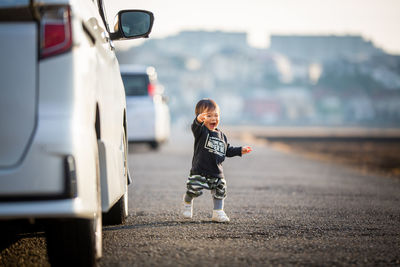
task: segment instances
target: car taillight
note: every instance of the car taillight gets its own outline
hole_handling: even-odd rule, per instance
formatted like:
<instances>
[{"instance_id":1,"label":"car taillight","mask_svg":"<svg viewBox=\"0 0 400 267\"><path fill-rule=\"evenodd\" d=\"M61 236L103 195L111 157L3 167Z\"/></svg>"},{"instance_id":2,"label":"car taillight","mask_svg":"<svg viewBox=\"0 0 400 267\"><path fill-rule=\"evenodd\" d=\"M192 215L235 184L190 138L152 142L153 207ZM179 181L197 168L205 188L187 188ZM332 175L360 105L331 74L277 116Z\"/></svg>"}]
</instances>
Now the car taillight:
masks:
<instances>
[{"instance_id":1,"label":"car taillight","mask_svg":"<svg viewBox=\"0 0 400 267\"><path fill-rule=\"evenodd\" d=\"M40 57L45 58L59 54L70 50L72 43L71 19L69 6L53 6L49 7L44 7L41 11L41 22L40 24L41 28L40 51Z\"/></svg>"},{"instance_id":2,"label":"car taillight","mask_svg":"<svg viewBox=\"0 0 400 267\"><path fill-rule=\"evenodd\" d=\"M149 96L153 96L155 95L155 91L156 89L154 84L150 83L148 85L148 94Z\"/></svg>"}]
</instances>

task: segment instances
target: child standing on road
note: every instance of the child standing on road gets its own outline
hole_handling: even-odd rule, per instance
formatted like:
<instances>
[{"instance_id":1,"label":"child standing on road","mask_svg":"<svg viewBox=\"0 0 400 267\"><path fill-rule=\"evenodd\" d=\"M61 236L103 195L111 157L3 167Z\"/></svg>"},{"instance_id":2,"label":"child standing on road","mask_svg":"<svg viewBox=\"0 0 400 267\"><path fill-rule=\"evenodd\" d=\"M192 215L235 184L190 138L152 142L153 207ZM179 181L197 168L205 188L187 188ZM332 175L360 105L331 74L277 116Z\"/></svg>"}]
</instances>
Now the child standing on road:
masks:
<instances>
[{"instance_id":1,"label":"child standing on road","mask_svg":"<svg viewBox=\"0 0 400 267\"><path fill-rule=\"evenodd\" d=\"M203 189L211 190L214 206L212 216L212 221L219 222L229 222L229 218L223 210L224 204L224 200L226 196L226 183L223 172L222 163L226 157L241 156L252 151L251 147L233 147L229 144L225 135L218 128L220 112L218 105L212 99L202 99L197 104L195 110L196 117L191 127L194 137L194 152L192 162L192 167L186 184L187 190L184 196L182 207L182 214L184 218L188 219L192 218L193 208L193 199L201 195Z\"/></svg>"}]
</instances>

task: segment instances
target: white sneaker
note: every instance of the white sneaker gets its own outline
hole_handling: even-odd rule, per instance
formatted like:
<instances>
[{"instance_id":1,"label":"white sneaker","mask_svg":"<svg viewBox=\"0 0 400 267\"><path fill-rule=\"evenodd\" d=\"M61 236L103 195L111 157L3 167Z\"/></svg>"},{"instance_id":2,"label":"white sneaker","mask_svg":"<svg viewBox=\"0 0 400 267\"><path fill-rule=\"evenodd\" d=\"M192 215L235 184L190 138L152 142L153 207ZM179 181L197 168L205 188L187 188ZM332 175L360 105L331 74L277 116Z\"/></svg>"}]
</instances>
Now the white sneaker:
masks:
<instances>
[{"instance_id":1,"label":"white sneaker","mask_svg":"<svg viewBox=\"0 0 400 267\"><path fill-rule=\"evenodd\" d=\"M182 216L186 219L190 219L192 218L193 210L193 205L192 203L194 202L188 203L184 201L183 200L182 207Z\"/></svg>"},{"instance_id":2,"label":"white sneaker","mask_svg":"<svg viewBox=\"0 0 400 267\"><path fill-rule=\"evenodd\" d=\"M229 218L224 211L224 210L220 209L222 210L213 210L212 219L212 221L217 222L229 222L230 220Z\"/></svg>"}]
</instances>

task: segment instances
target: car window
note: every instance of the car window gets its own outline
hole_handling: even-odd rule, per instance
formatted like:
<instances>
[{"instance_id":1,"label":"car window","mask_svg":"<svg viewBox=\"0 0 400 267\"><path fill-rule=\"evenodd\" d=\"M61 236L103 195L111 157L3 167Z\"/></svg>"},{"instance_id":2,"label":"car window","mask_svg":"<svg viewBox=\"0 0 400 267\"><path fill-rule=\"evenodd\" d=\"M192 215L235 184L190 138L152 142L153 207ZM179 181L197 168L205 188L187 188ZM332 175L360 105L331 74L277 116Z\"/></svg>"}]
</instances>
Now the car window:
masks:
<instances>
[{"instance_id":1,"label":"car window","mask_svg":"<svg viewBox=\"0 0 400 267\"><path fill-rule=\"evenodd\" d=\"M122 79L124 84L125 90L127 96L143 96L148 95L148 91L149 79L147 75L143 74L122 74Z\"/></svg>"},{"instance_id":2,"label":"car window","mask_svg":"<svg viewBox=\"0 0 400 267\"><path fill-rule=\"evenodd\" d=\"M24 6L30 5L29 4L29 0L1 0L0 3L0 8L7 7Z\"/></svg>"}]
</instances>

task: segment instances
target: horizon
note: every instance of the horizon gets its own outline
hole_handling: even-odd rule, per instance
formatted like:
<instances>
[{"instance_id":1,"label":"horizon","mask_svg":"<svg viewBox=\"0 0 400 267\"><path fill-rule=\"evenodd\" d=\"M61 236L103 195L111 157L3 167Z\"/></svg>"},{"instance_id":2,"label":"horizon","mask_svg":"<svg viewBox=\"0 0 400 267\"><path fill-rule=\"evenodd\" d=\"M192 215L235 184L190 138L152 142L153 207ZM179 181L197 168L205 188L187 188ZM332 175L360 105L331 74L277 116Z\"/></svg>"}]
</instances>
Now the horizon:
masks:
<instances>
[{"instance_id":1,"label":"horizon","mask_svg":"<svg viewBox=\"0 0 400 267\"><path fill-rule=\"evenodd\" d=\"M358 37L362 38L365 42L371 42L374 47L381 50L385 53L389 55L396 56L400 56L400 54L396 54L390 53L381 47L377 46L375 42L366 38L360 34L355 33L353 34L332 34L328 33L316 34L300 34L302 33L288 34L273 33L268 36L268 47L261 47L252 45L249 41L249 35L247 32L219 30L219 29L214 30L196 29L185 29L170 35L158 37L152 37L150 33L150 38L146 39L142 39L136 40L129 42L116 42L115 44L118 49L125 50L141 45L147 41L154 40L159 40L176 37L182 33L187 32L192 32L223 33L231 33L246 34L247 45L252 48L259 49L263 49L267 50L271 48L270 45L270 40L272 36L287 37Z\"/></svg>"}]
</instances>

